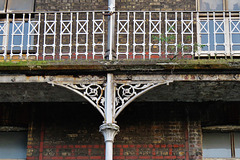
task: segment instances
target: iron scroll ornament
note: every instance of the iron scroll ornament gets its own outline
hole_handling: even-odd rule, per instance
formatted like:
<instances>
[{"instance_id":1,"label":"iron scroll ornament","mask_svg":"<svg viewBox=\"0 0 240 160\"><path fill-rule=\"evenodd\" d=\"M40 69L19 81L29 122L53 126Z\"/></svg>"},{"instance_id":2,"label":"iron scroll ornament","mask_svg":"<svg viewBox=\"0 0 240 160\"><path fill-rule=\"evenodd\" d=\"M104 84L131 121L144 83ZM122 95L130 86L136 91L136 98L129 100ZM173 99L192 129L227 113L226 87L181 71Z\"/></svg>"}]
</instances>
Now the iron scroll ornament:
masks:
<instances>
[{"instance_id":1,"label":"iron scroll ornament","mask_svg":"<svg viewBox=\"0 0 240 160\"><path fill-rule=\"evenodd\" d=\"M56 85L64 87L71 90L85 98L88 101L98 110L103 117L104 119L105 117L105 107L104 109L105 103L105 99L104 94L105 88L104 84L69 84L63 84L53 83L51 84Z\"/></svg>"},{"instance_id":2,"label":"iron scroll ornament","mask_svg":"<svg viewBox=\"0 0 240 160\"><path fill-rule=\"evenodd\" d=\"M122 84L118 85L116 91L115 108L115 112L114 119L118 118L117 117L122 111L125 107L138 97L145 93L153 88L163 84L170 84L168 83L173 81L165 81L165 82L147 83L126 84Z\"/></svg>"}]
</instances>

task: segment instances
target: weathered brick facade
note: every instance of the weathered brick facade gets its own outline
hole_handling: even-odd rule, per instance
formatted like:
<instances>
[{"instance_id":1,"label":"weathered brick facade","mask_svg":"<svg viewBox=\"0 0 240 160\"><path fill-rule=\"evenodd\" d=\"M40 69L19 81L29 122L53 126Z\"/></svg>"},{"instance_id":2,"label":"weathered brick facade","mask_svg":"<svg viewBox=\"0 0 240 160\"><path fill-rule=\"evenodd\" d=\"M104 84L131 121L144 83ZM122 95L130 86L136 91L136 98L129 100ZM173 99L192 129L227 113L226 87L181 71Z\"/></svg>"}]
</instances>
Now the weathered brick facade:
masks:
<instances>
[{"instance_id":1,"label":"weathered brick facade","mask_svg":"<svg viewBox=\"0 0 240 160\"><path fill-rule=\"evenodd\" d=\"M114 159L120 159L127 160L134 159L138 160L140 159L151 160L155 159L188 160L198 160L202 159L202 126L221 124L236 124L239 120L239 114L240 110L235 102L227 103L168 103L142 103L136 102L128 106L120 115L117 119L117 123L121 128L115 139L114 148ZM102 135L98 130L103 119L95 108L88 104L78 102L72 103L13 103L12 104L6 103L1 105L0 109L1 125L16 125L26 127L28 126L28 140L27 159L32 160L71 159L75 160L80 159L104 159L104 140ZM229 113L234 112L234 115Z\"/></svg>"},{"instance_id":2,"label":"weathered brick facade","mask_svg":"<svg viewBox=\"0 0 240 160\"><path fill-rule=\"evenodd\" d=\"M137 102L128 106L120 115L117 120L120 127L120 131L115 139L114 148L114 159L131 160L131 159L140 160L152 160L156 159L173 160L198 160L202 159L202 126L208 124L216 124L214 120L219 123L219 116L224 112L219 112L217 117L209 117L205 112L205 108L200 108L207 104L185 103L168 103L164 102L148 103L141 103ZM8 107L0 107L0 124L28 126L28 137L27 160L73 159L72 160L82 159L91 160L104 159L104 139L101 133L99 133L99 127L102 123L103 119L97 111L89 104L78 102L68 102L64 103L44 103L4 104ZM147 1L139 0L116 0L116 10L126 10L157 11L176 10L180 11L185 10L193 11L197 8L195 1L189 0L170 0L166 1L160 0ZM101 0L36 0L35 11L74 11L107 10L107 1ZM211 112L210 115L214 115L214 111L209 104ZM56 44L59 45L59 34L57 33L57 40ZM173 94L164 92L167 96ZM176 101L176 96L170 101ZM60 29L58 24L57 30ZM19 108L14 108L19 105ZM11 115L10 117L5 115Z\"/></svg>"},{"instance_id":3,"label":"weathered brick facade","mask_svg":"<svg viewBox=\"0 0 240 160\"><path fill-rule=\"evenodd\" d=\"M157 110L159 106L146 107L147 104L141 104L137 103L128 107L118 119L121 130L115 139L114 148L114 159L122 159L126 160L135 159L145 159L149 160L156 159L181 159L192 160L201 159L201 122L194 120L187 121L186 114L182 108L178 109L176 106L182 107L179 105L173 105L169 108L163 106L161 110ZM27 159L81 159L104 159L104 148L103 137L98 130L101 120L100 114L91 106L77 103L67 104L68 103L61 104L57 103L54 107L50 104L44 107L37 107L33 110L34 114L33 119L29 126L28 145L28 150Z\"/></svg>"},{"instance_id":4,"label":"weathered brick facade","mask_svg":"<svg viewBox=\"0 0 240 160\"><path fill-rule=\"evenodd\" d=\"M192 0L152 0L148 1L144 0L116 0L116 10L119 11L140 11L138 10L145 11L185 11L187 10L192 11L196 10L196 2ZM107 10L107 1L105 0L36 0L36 11L82 11L101 10Z\"/></svg>"},{"instance_id":5,"label":"weathered brick facade","mask_svg":"<svg viewBox=\"0 0 240 160\"><path fill-rule=\"evenodd\" d=\"M131 0L116 0L116 11L196 11L196 1L187 0L189 1L181 0L175 1L171 0L167 1L160 0L148 1L139 0L135 1ZM35 9L38 13L38 11L91 11L108 10L108 6L107 1L99 0L48 0L36 0ZM52 36L48 36L46 43L49 44L55 44L56 46L55 50L57 60L60 50L60 14L58 14L57 18L56 27L57 25L56 32L55 43ZM133 30L133 15L131 12L130 17L130 26L129 49L130 57L128 58L133 58L131 54L133 51L133 43L134 39L138 44L144 43L142 41L142 35L137 35L136 39L132 36ZM88 52L89 54L88 56L91 60L93 49L93 32L92 13L90 12L89 15L89 32ZM77 50L75 46L76 40L75 32L76 30L76 16L77 15L73 14L73 34L72 43L73 45L71 50L73 54L71 58L75 59L75 54L79 48L79 52L85 52L84 47L79 47ZM95 47L95 52L106 52L107 36L107 27L105 27L104 31L105 41L104 51L101 46ZM152 36L149 36L149 24L146 20L145 28L146 27L146 41L147 43ZM149 46L145 44L145 50L139 46L135 48L137 52L149 52ZM40 55L39 59L42 59L43 47L43 36L40 40ZM166 50L165 45L162 45L162 56L158 56L154 58L166 58L163 52ZM102 35L101 35L95 37L97 43L102 43L103 41ZM188 59L193 56L186 55L182 56L179 48L179 55L177 58L186 58ZM126 44L126 39L123 34L120 38L120 43ZM96 16L100 19L107 19L107 16L103 16L101 12ZM69 39L67 35L63 39L63 43L69 44ZM81 35L79 39L80 43L85 43L84 35ZM122 46L118 49L121 52L126 52L126 47ZM66 53L69 52L69 48L67 46L61 50ZM46 52L51 54L52 50L52 47L47 47ZM152 48L152 52L158 52L158 47ZM136 18L144 19L140 12ZM84 20L87 15L83 14L79 16ZM179 33L178 39L178 43L182 43L180 39L181 35ZM42 35L43 35L44 30L42 25L40 31ZM174 50L169 49L172 47L168 47L168 52L173 52ZM103 25L107 26L107 20L105 20ZM70 18L70 14L65 14L65 16ZM121 55L119 58L123 59L126 57ZM164 25L162 25L162 30L165 31ZM146 13L146 17L149 17L149 13ZM180 29L182 27L179 25L176 27ZM101 59L104 57L100 56L101 57L95 57ZM179 19L181 18L179 13L178 18ZM51 17L50 19L53 20L54 16ZM166 15L162 14L162 18ZM172 56L168 56L168 58L172 58ZM51 56L45 59L52 58ZM42 20L44 16L42 13ZM115 44L116 42L116 36L115 38ZM142 56L137 58L143 58ZM37 19L37 14L35 18ZM193 38L196 40L196 37ZM145 58L149 58L148 56ZM151 16L154 17L154 15ZM116 27L117 30L117 24ZM116 49L113 50L116 51Z\"/></svg>"}]
</instances>

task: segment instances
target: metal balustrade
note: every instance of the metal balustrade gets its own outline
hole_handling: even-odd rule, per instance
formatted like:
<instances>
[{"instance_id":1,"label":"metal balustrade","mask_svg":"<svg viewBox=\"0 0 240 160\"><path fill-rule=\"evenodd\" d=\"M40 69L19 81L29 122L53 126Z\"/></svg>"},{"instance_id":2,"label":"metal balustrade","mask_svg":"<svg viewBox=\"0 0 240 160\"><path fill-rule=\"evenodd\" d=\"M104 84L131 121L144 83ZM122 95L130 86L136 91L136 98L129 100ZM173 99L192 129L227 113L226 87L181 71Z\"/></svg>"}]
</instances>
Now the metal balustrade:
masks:
<instances>
[{"instance_id":1,"label":"metal balustrade","mask_svg":"<svg viewBox=\"0 0 240 160\"><path fill-rule=\"evenodd\" d=\"M240 12L219 12L170 11L154 12L134 11L120 11L115 13L115 25L113 49L113 56L117 59L150 59L183 58L220 57L227 57L231 58L240 56ZM107 44L108 16L113 16L106 11L84 11L80 12L56 12L22 13L0 13L0 59L13 59L50 60L73 59L105 59L107 48Z\"/></svg>"}]
</instances>

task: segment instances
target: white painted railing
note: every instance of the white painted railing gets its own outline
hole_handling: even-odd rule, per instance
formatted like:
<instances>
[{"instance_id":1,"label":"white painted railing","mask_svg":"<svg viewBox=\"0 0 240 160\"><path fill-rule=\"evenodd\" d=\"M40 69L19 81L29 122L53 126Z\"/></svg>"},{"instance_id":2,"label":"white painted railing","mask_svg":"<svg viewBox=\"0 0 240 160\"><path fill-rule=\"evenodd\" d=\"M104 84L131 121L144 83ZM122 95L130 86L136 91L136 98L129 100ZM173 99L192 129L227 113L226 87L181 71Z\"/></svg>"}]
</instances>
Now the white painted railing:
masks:
<instances>
[{"instance_id":1,"label":"white painted railing","mask_svg":"<svg viewBox=\"0 0 240 160\"><path fill-rule=\"evenodd\" d=\"M175 11L165 12L167 11L159 12L135 12L122 11L114 13L115 17L115 39L113 45L113 56L117 59L155 59L178 58L211 57L234 57L240 55L240 12L193 12L189 11L179 12ZM107 11L86 11L82 12L52 12L30 13L0 13L0 58L5 59L26 59L45 60L68 59L104 59L107 51L107 30L108 25L107 17L113 14L107 14Z\"/></svg>"}]
</instances>

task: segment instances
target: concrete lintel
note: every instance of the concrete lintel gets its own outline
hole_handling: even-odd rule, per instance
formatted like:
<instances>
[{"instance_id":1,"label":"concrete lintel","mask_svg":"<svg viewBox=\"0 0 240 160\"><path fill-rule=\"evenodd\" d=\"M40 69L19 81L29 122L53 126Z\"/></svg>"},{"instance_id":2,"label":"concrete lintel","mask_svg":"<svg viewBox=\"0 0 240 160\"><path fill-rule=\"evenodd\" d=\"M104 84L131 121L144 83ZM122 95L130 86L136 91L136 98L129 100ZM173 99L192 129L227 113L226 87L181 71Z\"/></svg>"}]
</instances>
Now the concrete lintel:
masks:
<instances>
[{"instance_id":1,"label":"concrete lintel","mask_svg":"<svg viewBox=\"0 0 240 160\"><path fill-rule=\"evenodd\" d=\"M141 74L128 76L130 75L124 74L126 75L114 75L114 82L117 83L121 84L128 83L128 84L135 83L133 84L140 83L149 83L149 82L153 83L179 81L240 81L240 74L169 74L147 75L143 75ZM37 83L48 82L56 82L59 84L64 84L68 83L73 84L102 84L106 82L106 76L101 76L87 75L89 76L81 75L77 76L67 75L44 76L34 76L20 75L16 75L12 74L14 75L0 75L0 83L29 83L33 82Z\"/></svg>"},{"instance_id":2,"label":"concrete lintel","mask_svg":"<svg viewBox=\"0 0 240 160\"><path fill-rule=\"evenodd\" d=\"M157 75L130 75L132 76L126 75L116 75L115 78L115 82L118 83L143 83L150 82L154 83L158 82L177 81L240 81L240 74L159 74Z\"/></svg>"},{"instance_id":3,"label":"concrete lintel","mask_svg":"<svg viewBox=\"0 0 240 160\"><path fill-rule=\"evenodd\" d=\"M20 75L16 75L12 74L14 75L0 75L0 83L30 83L35 82L39 83L46 82L50 83L52 82L56 82L66 84L64 83L77 84L87 84L91 83L100 84L104 83L106 78L102 76L94 76L90 75L86 76L79 76L65 75L47 76L32 76Z\"/></svg>"}]
</instances>

